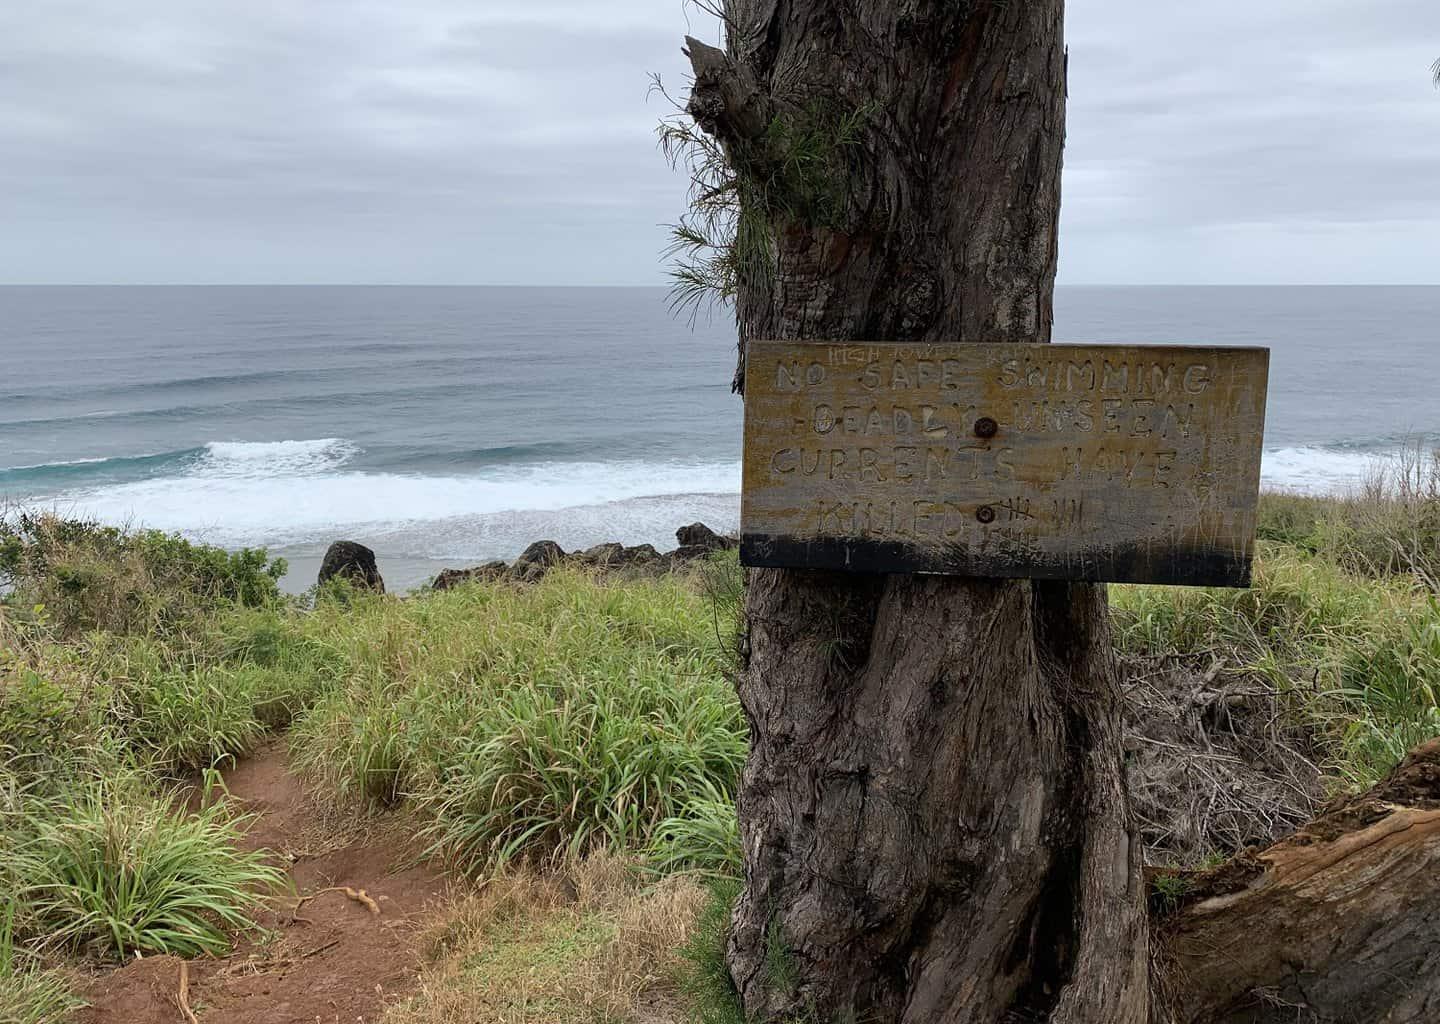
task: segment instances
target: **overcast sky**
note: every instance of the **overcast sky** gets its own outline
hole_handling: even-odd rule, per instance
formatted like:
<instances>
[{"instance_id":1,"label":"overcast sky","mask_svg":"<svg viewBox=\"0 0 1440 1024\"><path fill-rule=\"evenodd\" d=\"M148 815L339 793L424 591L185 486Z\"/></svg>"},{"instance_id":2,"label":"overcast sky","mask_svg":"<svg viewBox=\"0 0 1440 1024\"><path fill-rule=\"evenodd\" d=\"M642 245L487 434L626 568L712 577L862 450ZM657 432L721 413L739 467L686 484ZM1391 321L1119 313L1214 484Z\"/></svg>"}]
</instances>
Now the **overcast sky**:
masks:
<instances>
[{"instance_id":1,"label":"overcast sky","mask_svg":"<svg viewBox=\"0 0 1440 1024\"><path fill-rule=\"evenodd\" d=\"M685 188L655 151L654 124L666 106L647 92L650 71L682 86L681 36L710 26L673 0L0 0L0 282L661 284L664 225L682 210ZM1064 283L1440 283L1440 99L1427 70L1440 53L1438 0L1070 0L1071 100L1060 274Z\"/></svg>"}]
</instances>

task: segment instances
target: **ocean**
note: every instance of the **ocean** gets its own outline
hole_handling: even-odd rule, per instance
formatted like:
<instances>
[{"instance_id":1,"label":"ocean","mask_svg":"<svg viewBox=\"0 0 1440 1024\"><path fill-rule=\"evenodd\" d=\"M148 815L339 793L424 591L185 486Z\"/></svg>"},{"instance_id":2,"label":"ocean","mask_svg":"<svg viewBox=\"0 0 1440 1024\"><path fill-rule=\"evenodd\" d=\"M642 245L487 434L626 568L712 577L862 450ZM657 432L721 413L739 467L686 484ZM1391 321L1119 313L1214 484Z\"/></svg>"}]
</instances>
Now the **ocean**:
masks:
<instances>
[{"instance_id":1,"label":"ocean","mask_svg":"<svg viewBox=\"0 0 1440 1024\"><path fill-rule=\"evenodd\" d=\"M336 538L356 539L374 548L392 589L416 585L442 567L513 556L535 539L550 538L570 549L610 540L673 548L675 527L699 519L722 531L737 527L741 404L730 392L735 329L723 312L691 321L671 314L664 288L156 287L0 287L0 503L37 505L111 522L154 527L229 547L264 546L292 561L291 590L309 585L323 548ZM1268 345L1272 364L1263 476L1269 487L1320 491L1350 485L1410 440L1440 435L1440 288L1060 288L1057 293L1056 341Z\"/></svg>"}]
</instances>

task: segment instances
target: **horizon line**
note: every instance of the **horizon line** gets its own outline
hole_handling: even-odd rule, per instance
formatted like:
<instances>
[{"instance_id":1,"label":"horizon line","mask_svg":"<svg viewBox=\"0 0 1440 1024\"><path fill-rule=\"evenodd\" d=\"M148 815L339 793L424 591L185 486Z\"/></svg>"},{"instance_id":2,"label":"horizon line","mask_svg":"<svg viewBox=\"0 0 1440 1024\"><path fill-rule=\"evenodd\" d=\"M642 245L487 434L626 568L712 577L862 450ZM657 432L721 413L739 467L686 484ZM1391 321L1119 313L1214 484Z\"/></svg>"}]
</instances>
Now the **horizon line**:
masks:
<instances>
[{"instance_id":1,"label":"horizon line","mask_svg":"<svg viewBox=\"0 0 1440 1024\"><path fill-rule=\"evenodd\" d=\"M665 283L638 284L590 283L492 283L449 282L437 283L399 282L96 282L0 282L0 288L315 288L534 289L659 290L673 287ZM1243 282L1170 282L1148 283L1098 282L1058 282L1055 288L1125 288L1129 289L1164 288L1438 288L1440 282Z\"/></svg>"}]
</instances>

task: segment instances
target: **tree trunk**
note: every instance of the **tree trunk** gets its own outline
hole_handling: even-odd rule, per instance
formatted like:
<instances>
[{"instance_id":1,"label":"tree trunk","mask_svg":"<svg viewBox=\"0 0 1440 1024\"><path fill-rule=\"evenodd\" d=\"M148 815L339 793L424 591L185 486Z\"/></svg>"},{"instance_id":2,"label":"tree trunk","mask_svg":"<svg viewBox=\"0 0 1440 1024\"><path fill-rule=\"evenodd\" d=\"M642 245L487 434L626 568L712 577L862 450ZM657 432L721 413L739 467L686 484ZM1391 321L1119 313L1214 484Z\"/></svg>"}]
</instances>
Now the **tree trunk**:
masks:
<instances>
[{"instance_id":1,"label":"tree trunk","mask_svg":"<svg viewBox=\"0 0 1440 1024\"><path fill-rule=\"evenodd\" d=\"M770 570L754 572L747 599L747 654L738 685L753 739L739 800L746 884L733 918L729 963L747 1015L757 1021L971 1022L1034 1021L1140 1024L1149 1016L1148 935L1139 858L1124 791L1117 690L1103 586ZM746 215L764 217L774 248L738 256L740 338L1048 342L1051 328L1065 94L1062 0L905 0L848 4L827 0L729 0L727 51L689 41L696 78L689 109L701 127L721 141L739 182Z\"/></svg>"},{"instance_id":2,"label":"tree trunk","mask_svg":"<svg viewBox=\"0 0 1440 1024\"><path fill-rule=\"evenodd\" d=\"M1302 831L1262 852L1244 854L1217 870L1186 879L1190 887L1182 906L1160 920L1159 936L1170 981L1166 1000L1175 1024L1311 1024L1318 1022L1428 1024L1440 1020L1440 773L1440 741L1434 741L1411 754L1390 777L1370 792L1332 807Z\"/></svg>"}]
</instances>

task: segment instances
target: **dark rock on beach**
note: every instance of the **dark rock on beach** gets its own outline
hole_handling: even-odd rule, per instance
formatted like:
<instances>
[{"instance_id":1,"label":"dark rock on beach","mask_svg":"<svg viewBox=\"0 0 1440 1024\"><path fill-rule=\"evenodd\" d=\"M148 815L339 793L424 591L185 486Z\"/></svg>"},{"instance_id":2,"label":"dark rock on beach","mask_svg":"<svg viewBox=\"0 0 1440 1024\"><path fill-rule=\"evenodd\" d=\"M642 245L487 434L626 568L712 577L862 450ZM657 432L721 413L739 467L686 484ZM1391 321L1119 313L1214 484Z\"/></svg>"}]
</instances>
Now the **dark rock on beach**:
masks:
<instances>
[{"instance_id":1,"label":"dark rock on beach","mask_svg":"<svg viewBox=\"0 0 1440 1024\"><path fill-rule=\"evenodd\" d=\"M649 544L627 547L614 541L597 545L571 556L569 560L582 565L591 565L608 569L619 569L629 567L645 566L662 562L665 557Z\"/></svg>"},{"instance_id":2,"label":"dark rock on beach","mask_svg":"<svg viewBox=\"0 0 1440 1024\"><path fill-rule=\"evenodd\" d=\"M575 559L583 563L601 566L607 566L618 564L623 560L625 549L624 545L614 542L609 542L593 546L575 556Z\"/></svg>"},{"instance_id":3,"label":"dark rock on beach","mask_svg":"<svg viewBox=\"0 0 1440 1024\"><path fill-rule=\"evenodd\" d=\"M637 546L624 548L620 560L620 564L631 565L646 565L661 561L664 557L652 545L642 544Z\"/></svg>"},{"instance_id":4,"label":"dark rock on beach","mask_svg":"<svg viewBox=\"0 0 1440 1024\"><path fill-rule=\"evenodd\" d=\"M469 569L448 569L441 572L432 583L432 590L447 590L460 584L474 580L491 580L503 577L509 569L508 563L497 559Z\"/></svg>"},{"instance_id":5,"label":"dark rock on beach","mask_svg":"<svg viewBox=\"0 0 1440 1024\"><path fill-rule=\"evenodd\" d=\"M374 551L355 541L337 541L330 546L325 555L316 581L322 585L334 578L348 579L353 584L384 594L385 588L384 581L379 572Z\"/></svg>"},{"instance_id":6,"label":"dark rock on beach","mask_svg":"<svg viewBox=\"0 0 1440 1024\"><path fill-rule=\"evenodd\" d=\"M516 560L510 570L510 574L518 578L532 581L541 578L548 570L564 561L567 555L558 543L548 540L532 543Z\"/></svg>"},{"instance_id":7,"label":"dark rock on beach","mask_svg":"<svg viewBox=\"0 0 1440 1024\"><path fill-rule=\"evenodd\" d=\"M568 554L554 541L539 541L531 545L510 565L502 561L493 561L469 569L446 569L438 575L432 585L434 590L446 590L470 580L510 579L531 582L539 579L552 567L562 564L591 566L610 572L638 575L660 575L681 564L701 558L717 551L733 549L738 543L735 538L718 534L702 523L695 523L677 530L678 549L663 554L650 544L627 546L614 542L598 544L583 551Z\"/></svg>"},{"instance_id":8,"label":"dark rock on beach","mask_svg":"<svg viewBox=\"0 0 1440 1024\"><path fill-rule=\"evenodd\" d=\"M671 555L672 560L678 563L704 557L714 552L733 548L737 543L734 539L717 534L704 524L698 522L678 529L676 536L680 546Z\"/></svg>"},{"instance_id":9,"label":"dark rock on beach","mask_svg":"<svg viewBox=\"0 0 1440 1024\"><path fill-rule=\"evenodd\" d=\"M681 548L703 548L710 551L731 549L737 546L735 538L719 535L703 523L697 522L687 526L682 527L676 531L677 540Z\"/></svg>"}]
</instances>

